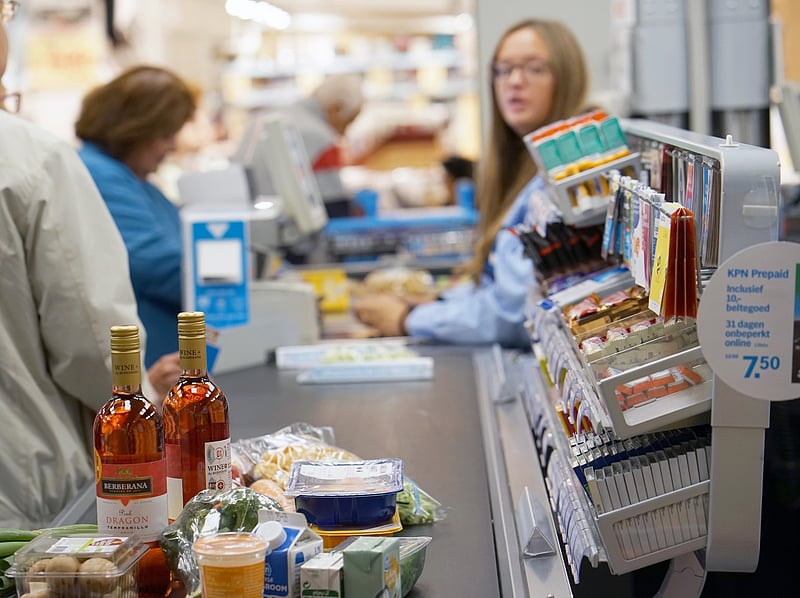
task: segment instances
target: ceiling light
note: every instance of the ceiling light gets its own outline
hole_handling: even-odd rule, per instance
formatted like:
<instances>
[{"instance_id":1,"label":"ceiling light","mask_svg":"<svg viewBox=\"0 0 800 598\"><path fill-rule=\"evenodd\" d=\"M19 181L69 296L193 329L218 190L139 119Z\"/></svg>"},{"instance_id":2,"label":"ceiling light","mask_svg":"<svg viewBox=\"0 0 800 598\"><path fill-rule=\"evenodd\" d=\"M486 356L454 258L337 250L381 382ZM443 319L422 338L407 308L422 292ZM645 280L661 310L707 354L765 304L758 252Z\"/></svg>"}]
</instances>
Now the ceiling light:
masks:
<instances>
[{"instance_id":1,"label":"ceiling light","mask_svg":"<svg viewBox=\"0 0 800 598\"><path fill-rule=\"evenodd\" d=\"M272 28L282 30L287 29L291 21L291 17L289 13L278 7L264 1L248 0L226 0L225 7L227 14L245 20L250 20Z\"/></svg>"}]
</instances>

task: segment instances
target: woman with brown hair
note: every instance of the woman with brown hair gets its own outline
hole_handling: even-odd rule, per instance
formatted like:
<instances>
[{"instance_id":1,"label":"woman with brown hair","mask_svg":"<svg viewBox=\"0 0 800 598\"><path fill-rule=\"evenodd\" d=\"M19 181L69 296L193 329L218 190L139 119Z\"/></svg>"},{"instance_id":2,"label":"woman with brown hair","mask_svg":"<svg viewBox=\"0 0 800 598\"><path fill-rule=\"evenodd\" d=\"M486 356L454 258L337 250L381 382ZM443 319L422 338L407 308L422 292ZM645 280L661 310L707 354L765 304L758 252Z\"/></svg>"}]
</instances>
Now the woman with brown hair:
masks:
<instances>
[{"instance_id":1,"label":"woman with brown hair","mask_svg":"<svg viewBox=\"0 0 800 598\"><path fill-rule=\"evenodd\" d=\"M434 301L413 306L397 297L381 295L364 298L356 306L357 317L384 335L408 335L451 343L500 343L506 346L525 346L528 342L522 323L526 296L535 279L531 261L524 256L522 243L505 229L524 221L532 197L545 186L524 144L525 135L547 124L579 114L583 110L588 84L588 75L582 51L573 34L561 23L543 20L526 20L513 26L504 33L496 47L492 62L492 106L491 129L477 178L477 200L480 217L473 257L467 267L472 283L455 289Z\"/></svg>"},{"instance_id":2,"label":"woman with brown hair","mask_svg":"<svg viewBox=\"0 0 800 598\"><path fill-rule=\"evenodd\" d=\"M182 237L178 209L147 179L175 146L175 136L195 111L195 100L190 88L172 72L158 67L138 66L124 72L109 82L89 92L83 100L76 126L76 134L83 142L79 155L88 169L113 217L127 248L131 278L136 296L139 314L147 333L145 362L148 369L162 356L177 351L176 318L182 307L181 281Z\"/></svg>"}]
</instances>

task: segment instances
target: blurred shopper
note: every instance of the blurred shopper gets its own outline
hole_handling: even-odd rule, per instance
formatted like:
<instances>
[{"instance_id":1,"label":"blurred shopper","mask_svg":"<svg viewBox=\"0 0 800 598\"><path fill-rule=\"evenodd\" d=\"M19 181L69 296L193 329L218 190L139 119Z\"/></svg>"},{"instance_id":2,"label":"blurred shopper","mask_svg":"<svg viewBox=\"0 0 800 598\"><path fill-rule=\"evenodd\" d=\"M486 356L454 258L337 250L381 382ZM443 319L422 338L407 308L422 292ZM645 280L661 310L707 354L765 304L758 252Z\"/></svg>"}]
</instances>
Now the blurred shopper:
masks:
<instances>
[{"instance_id":1,"label":"blurred shopper","mask_svg":"<svg viewBox=\"0 0 800 598\"><path fill-rule=\"evenodd\" d=\"M360 77L355 74L329 75L310 96L294 104L279 111L284 117L286 122L294 127L300 134L324 201L329 218L351 216L352 199L346 191L340 177L340 170L343 165L341 142L345 131L360 113L363 105L363 97Z\"/></svg>"},{"instance_id":2,"label":"blurred shopper","mask_svg":"<svg viewBox=\"0 0 800 598\"><path fill-rule=\"evenodd\" d=\"M573 34L563 24L542 20L527 20L512 26L502 37L494 53L491 68L492 82L491 129L478 174L476 196L480 217L472 262L467 267L473 283L452 290L435 301L413 306L401 298L388 295L366 297L355 305L357 317L384 335L408 335L452 343L499 343L505 346L524 347L529 343L522 323L526 296L535 279L531 261L524 256L521 242L505 229L524 221L532 197L545 186L524 144L523 136L546 124L578 114L583 110L588 84L587 70L581 48Z\"/></svg>"},{"instance_id":3,"label":"blurred shopper","mask_svg":"<svg viewBox=\"0 0 800 598\"><path fill-rule=\"evenodd\" d=\"M79 155L88 169L109 209L127 247L131 278L136 296L139 315L148 334L144 360L148 368L160 357L177 351L176 316L182 310L181 270L183 253L180 217L177 209L147 177L156 170L167 154L175 149L175 136L195 112L195 99L190 89L179 77L165 69L148 66L137 66L124 72L111 81L91 91L84 97L76 126L76 134L83 142Z\"/></svg>"},{"instance_id":4,"label":"blurred shopper","mask_svg":"<svg viewBox=\"0 0 800 598\"><path fill-rule=\"evenodd\" d=\"M459 204L459 185L467 185L471 188L473 184L474 176L474 162L464 157L457 155L452 155L444 159L441 164L445 174L445 183L447 191L447 203L451 205Z\"/></svg>"},{"instance_id":5,"label":"blurred shopper","mask_svg":"<svg viewBox=\"0 0 800 598\"><path fill-rule=\"evenodd\" d=\"M166 156L155 173L147 178L160 189L168 199L180 206L185 202L180 196L178 181L187 173L200 172L221 168L227 165L234 148L228 139L218 114L220 110L214 108L208 96L200 86L190 81L186 81L195 101L196 109L191 119L187 121L175 136L175 149Z\"/></svg>"},{"instance_id":6,"label":"blurred shopper","mask_svg":"<svg viewBox=\"0 0 800 598\"><path fill-rule=\"evenodd\" d=\"M49 524L83 487L94 482L90 431L94 413L107 399L111 390L110 325L139 323L124 244L95 186L72 147L36 126L0 109L0 319L0 409L3 413L2 454L0 461L0 527L40 528ZM0 78L6 69L8 42L4 28L0 24ZM11 94L0 84L1 107L19 106L19 95ZM145 392L157 400L164 395L154 394L145 379Z\"/></svg>"}]
</instances>

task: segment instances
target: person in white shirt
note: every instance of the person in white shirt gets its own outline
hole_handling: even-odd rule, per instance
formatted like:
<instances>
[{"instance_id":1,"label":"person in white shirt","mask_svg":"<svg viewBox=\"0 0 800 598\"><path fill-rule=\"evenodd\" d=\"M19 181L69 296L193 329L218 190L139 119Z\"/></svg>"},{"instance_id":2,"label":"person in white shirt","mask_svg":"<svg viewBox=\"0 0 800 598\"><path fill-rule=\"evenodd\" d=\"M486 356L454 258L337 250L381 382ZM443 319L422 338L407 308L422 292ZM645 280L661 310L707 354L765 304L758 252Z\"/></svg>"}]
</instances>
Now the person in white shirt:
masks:
<instances>
[{"instance_id":1,"label":"person in white shirt","mask_svg":"<svg viewBox=\"0 0 800 598\"><path fill-rule=\"evenodd\" d=\"M88 173L71 146L21 118L0 109L0 291L0 411L3 415L3 431L0 437L0 526L31 529L47 526L81 489L94 481L90 435L93 413L111 396L110 325L140 324L130 280L126 250L114 222ZM4 28L0 24L0 77L5 72L9 43ZM145 376L145 394L160 402ZM0 84L4 107L10 95Z\"/></svg>"}]
</instances>

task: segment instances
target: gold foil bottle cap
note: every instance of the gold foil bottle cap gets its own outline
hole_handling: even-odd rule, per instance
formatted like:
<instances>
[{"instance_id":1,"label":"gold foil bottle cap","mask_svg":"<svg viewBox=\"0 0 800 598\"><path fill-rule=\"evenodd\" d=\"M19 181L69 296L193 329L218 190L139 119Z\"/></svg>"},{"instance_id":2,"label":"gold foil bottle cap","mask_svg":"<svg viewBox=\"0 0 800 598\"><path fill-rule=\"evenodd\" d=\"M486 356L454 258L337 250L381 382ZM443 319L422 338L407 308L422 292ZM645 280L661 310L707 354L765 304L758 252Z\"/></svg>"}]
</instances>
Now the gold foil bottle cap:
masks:
<instances>
[{"instance_id":1,"label":"gold foil bottle cap","mask_svg":"<svg viewBox=\"0 0 800 598\"><path fill-rule=\"evenodd\" d=\"M111 337L111 350L115 353L125 353L138 352L140 348L139 330L137 326L131 325L119 325L110 327Z\"/></svg>"},{"instance_id":2,"label":"gold foil bottle cap","mask_svg":"<svg viewBox=\"0 0 800 598\"><path fill-rule=\"evenodd\" d=\"M203 312L182 312L178 314L178 334L180 338L201 338L205 339L206 333L205 317Z\"/></svg>"}]
</instances>

